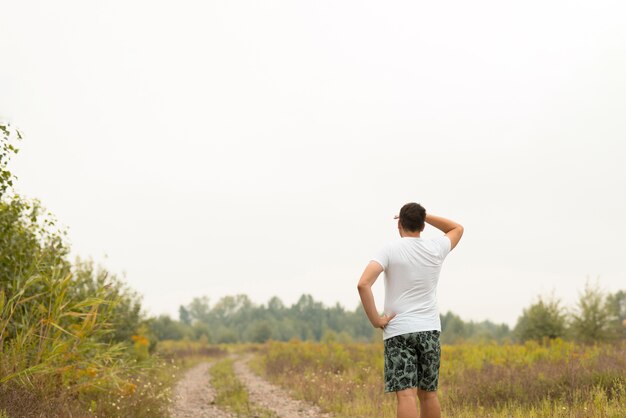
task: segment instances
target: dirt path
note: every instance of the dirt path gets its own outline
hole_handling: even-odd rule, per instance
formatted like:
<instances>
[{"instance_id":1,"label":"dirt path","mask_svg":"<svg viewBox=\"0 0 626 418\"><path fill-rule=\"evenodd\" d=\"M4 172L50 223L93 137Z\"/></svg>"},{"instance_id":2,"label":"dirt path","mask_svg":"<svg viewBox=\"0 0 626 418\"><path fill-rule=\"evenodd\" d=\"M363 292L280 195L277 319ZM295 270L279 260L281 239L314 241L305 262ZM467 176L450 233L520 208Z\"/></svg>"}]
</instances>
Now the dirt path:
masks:
<instances>
[{"instance_id":1,"label":"dirt path","mask_svg":"<svg viewBox=\"0 0 626 418\"><path fill-rule=\"evenodd\" d=\"M247 363L250 357L240 357L234 361L234 370L238 378L246 387L249 393L250 400L259 405L274 412L281 418L330 418L331 415L323 413L317 406L309 404L303 401L293 399L289 397L285 390L271 384L255 374L248 368Z\"/></svg>"},{"instance_id":2,"label":"dirt path","mask_svg":"<svg viewBox=\"0 0 626 418\"><path fill-rule=\"evenodd\" d=\"M195 366L186 372L184 376L176 385L174 389L174 401L172 406L170 412L172 418L232 418L233 415L220 409L213 404L215 394L215 390L211 387L209 371L212 363L208 362L204 362Z\"/></svg>"}]
</instances>

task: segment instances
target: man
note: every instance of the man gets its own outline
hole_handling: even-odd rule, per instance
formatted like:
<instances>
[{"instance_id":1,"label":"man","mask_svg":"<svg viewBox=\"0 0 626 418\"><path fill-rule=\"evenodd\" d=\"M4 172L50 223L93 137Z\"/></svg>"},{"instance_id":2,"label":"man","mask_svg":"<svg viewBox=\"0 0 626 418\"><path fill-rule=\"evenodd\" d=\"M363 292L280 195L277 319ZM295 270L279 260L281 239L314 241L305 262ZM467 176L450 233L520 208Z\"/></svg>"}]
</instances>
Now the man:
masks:
<instances>
[{"instance_id":1,"label":"man","mask_svg":"<svg viewBox=\"0 0 626 418\"><path fill-rule=\"evenodd\" d=\"M397 418L418 418L417 399L419 398L421 418L441 418L440 406L437 394L440 354L439 338L441 327L436 297L439 274L445 257L458 243L464 231L460 224L444 218L427 214L425 209L417 203L408 203L401 208L398 218L398 227L401 238L383 247L366 267L358 283L358 289L365 312L374 327L383 329L385 370L385 392L395 392L397 397ZM371 287L383 271L385 272L385 305L383 317L378 315ZM432 240L420 238L426 222L446 234Z\"/></svg>"}]
</instances>

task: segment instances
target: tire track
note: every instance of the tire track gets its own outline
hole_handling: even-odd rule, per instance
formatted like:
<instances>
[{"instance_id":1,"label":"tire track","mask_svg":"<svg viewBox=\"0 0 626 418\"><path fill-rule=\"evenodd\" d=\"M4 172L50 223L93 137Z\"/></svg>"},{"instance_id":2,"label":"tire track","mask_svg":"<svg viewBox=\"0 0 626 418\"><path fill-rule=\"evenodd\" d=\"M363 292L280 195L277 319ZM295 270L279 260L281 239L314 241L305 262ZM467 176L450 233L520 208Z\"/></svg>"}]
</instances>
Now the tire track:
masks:
<instances>
[{"instance_id":1,"label":"tire track","mask_svg":"<svg viewBox=\"0 0 626 418\"><path fill-rule=\"evenodd\" d=\"M202 362L187 371L182 379L175 385L174 392L174 401L170 409L171 418L232 418L235 416L221 409L214 405L215 393L215 389L211 386L209 370L212 365L212 362Z\"/></svg>"},{"instance_id":2,"label":"tire track","mask_svg":"<svg viewBox=\"0 0 626 418\"><path fill-rule=\"evenodd\" d=\"M238 378L244 385L248 391L249 395L251 401L267 409L272 411L282 418L331 418L331 415L323 412L316 406L301 400L292 399L288 393L283 389L272 384L252 372L247 365L250 356L236 358L234 364L234 371Z\"/></svg>"}]
</instances>

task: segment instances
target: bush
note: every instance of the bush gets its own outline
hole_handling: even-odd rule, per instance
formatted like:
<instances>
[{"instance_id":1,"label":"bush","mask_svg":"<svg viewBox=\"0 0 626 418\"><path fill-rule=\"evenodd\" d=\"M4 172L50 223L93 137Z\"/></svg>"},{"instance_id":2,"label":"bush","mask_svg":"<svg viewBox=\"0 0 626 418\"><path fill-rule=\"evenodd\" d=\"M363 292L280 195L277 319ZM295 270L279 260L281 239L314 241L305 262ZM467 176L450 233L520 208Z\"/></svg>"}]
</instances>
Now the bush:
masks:
<instances>
[{"instance_id":1,"label":"bush","mask_svg":"<svg viewBox=\"0 0 626 418\"><path fill-rule=\"evenodd\" d=\"M560 305L560 301L554 297L548 298L541 298L528 308L523 310L523 315L519 318L513 333L519 341L533 340L540 341L547 339L563 338L566 333L566 317L563 309Z\"/></svg>"},{"instance_id":2,"label":"bush","mask_svg":"<svg viewBox=\"0 0 626 418\"><path fill-rule=\"evenodd\" d=\"M593 343L607 341L616 337L611 316L611 307L604 292L600 288L598 282L594 285L587 281L584 291L580 295L578 303L572 316L571 329L573 337L579 341L589 343Z\"/></svg>"},{"instance_id":3,"label":"bush","mask_svg":"<svg viewBox=\"0 0 626 418\"><path fill-rule=\"evenodd\" d=\"M18 151L12 142L22 136L7 125L0 125L0 263L0 409L12 416L84 416L94 412L100 415L149 416L161 415L167 405L166 391L152 388L162 367L161 363L147 354L149 345L137 295L126 288L122 282L102 269L95 269L92 262L77 261L73 267L67 259L69 248L66 244L64 231L56 226L56 221L40 204L17 195L12 188L14 178L7 168L8 159ZM151 413L138 412L152 409Z\"/></svg>"}]
</instances>

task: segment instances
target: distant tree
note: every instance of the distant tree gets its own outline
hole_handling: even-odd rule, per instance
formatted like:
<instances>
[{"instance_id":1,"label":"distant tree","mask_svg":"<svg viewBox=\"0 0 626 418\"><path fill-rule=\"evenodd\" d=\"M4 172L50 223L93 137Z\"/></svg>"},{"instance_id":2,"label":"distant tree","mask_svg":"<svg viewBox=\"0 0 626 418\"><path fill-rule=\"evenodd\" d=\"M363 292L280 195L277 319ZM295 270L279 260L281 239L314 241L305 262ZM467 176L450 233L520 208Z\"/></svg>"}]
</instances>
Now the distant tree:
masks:
<instances>
[{"instance_id":1,"label":"distant tree","mask_svg":"<svg viewBox=\"0 0 626 418\"><path fill-rule=\"evenodd\" d=\"M593 284L588 280L583 291L580 295L577 305L573 314L572 313L571 329L574 338L580 341L589 343L606 341L615 337L612 327L611 306L604 293L599 286L598 282Z\"/></svg>"},{"instance_id":2,"label":"distant tree","mask_svg":"<svg viewBox=\"0 0 626 418\"><path fill-rule=\"evenodd\" d=\"M523 310L523 314L518 319L514 332L515 335L520 341L533 340L541 341L547 339L563 338L566 333L566 316L559 300L552 296L548 298L539 297L538 301L529 307Z\"/></svg>"},{"instance_id":3,"label":"distant tree","mask_svg":"<svg viewBox=\"0 0 626 418\"><path fill-rule=\"evenodd\" d=\"M173 320L169 315L161 315L155 318L150 318L147 322L151 333L159 340L171 339L172 340L179 340L191 336L191 328L181 322Z\"/></svg>"},{"instance_id":4,"label":"distant tree","mask_svg":"<svg viewBox=\"0 0 626 418\"><path fill-rule=\"evenodd\" d=\"M261 320L257 321L252 325L249 333L251 342L262 343L268 341L272 336L272 328L270 324L267 320Z\"/></svg>"},{"instance_id":5,"label":"distant tree","mask_svg":"<svg viewBox=\"0 0 626 418\"><path fill-rule=\"evenodd\" d=\"M486 324L489 324L490 328L492 325L492 331L491 335L498 341L503 341L511 338L511 331L510 327L506 324L502 323L503 324L494 324L489 321L485 321Z\"/></svg>"},{"instance_id":6,"label":"distant tree","mask_svg":"<svg viewBox=\"0 0 626 418\"><path fill-rule=\"evenodd\" d=\"M203 339L209 342L214 342L214 335L215 333L207 323L201 322L194 322L191 327L191 335L197 340L201 340Z\"/></svg>"},{"instance_id":7,"label":"distant tree","mask_svg":"<svg viewBox=\"0 0 626 418\"><path fill-rule=\"evenodd\" d=\"M183 306L181 305L179 308L179 319L183 324L188 325L188 326L192 324L192 320L190 312Z\"/></svg>"},{"instance_id":8,"label":"distant tree","mask_svg":"<svg viewBox=\"0 0 626 418\"><path fill-rule=\"evenodd\" d=\"M303 340L313 340L318 341L321 339L323 332L326 327L327 317L325 308L321 302L316 302L310 294L304 294L299 299L289 310L289 314L301 324L298 337Z\"/></svg>"},{"instance_id":9,"label":"distant tree","mask_svg":"<svg viewBox=\"0 0 626 418\"><path fill-rule=\"evenodd\" d=\"M207 322L210 317L209 312L210 314L209 300L207 296L200 297L195 297L189 305L187 309L189 313L192 323L195 321L203 322Z\"/></svg>"},{"instance_id":10,"label":"distant tree","mask_svg":"<svg viewBox=\"0 0 626 418\"><path fill-rule=\"evenodd\" d=\"M449 311L441 317L441 322L442 330L441 339L442 343L451 344L467 338L467 330L465 324L458 315L455 314Z\"/></svg>"},{"instance_id":11,"label":"distant tree","mask_svg":"<svg viewBox=\"0 0 626 418\"><path fill-rule=\"evenodd\" d=\"M458 343L462 341L471 341L475 342L492 340L501 342L511 337L511 332L507 324L496 324L487 320L480 322L471 321L467 322L463 321L459 316L449 310L445 315L441 316L442 332L441 337L441 341L446 344L451 344Z\"/></svg>"},{"instance_id":12,"label":"distant tree","mask_svg":"<svg viewBox=\"0 0 626 418\"><path fill-rule=\"evenodd\" d=\"M213 342L218 343L225 343L223 344L241 342L237 334L233 329L225 327L218 327L214 329L214 333L215 337Z\"/></svg>"},{"instance_id":13,"label":"distant tree","mask_svg":"<svg viewBox=\"0 0 626 418\"><path fill-rule=\"evenodd\" d=\"M213 307L209 306L207 297L195 298L189 305L180 307L179 314L182 323L190 320L197 339L204 335L213 342L262 342L271 339L286 341L293 339L320 341L380 341L380 330L373 329L360 303L354 311L347 310L339 304L328 307L317 301L309 294L302 295L297 302L288 307L277 297L273 297L264 305L255 305L247 295L241 295L222 297ZM510 336L510 330L506 324L495 324L489 321L464 323L457 315L450 312L441 318L444 329L444 342L450 343L463 340L491 340L502 341Z\"/></svg>"},{"instance_id":14,"label":"distant tree","mask_svg":"<svg viewBox=\"0 0 626 418\"><path fill-rule=\"evenodd\" d=\"M626 338L626 291L622 290L615 293L607 295L606 302L606 306L608 311L610 324L611 334L616 338Z\"/></svg>"},{"instance_id":15,"label":"distant tree","mask_svg":"<svg viewBox=\"0 0 626 418\"><path fill-rule=\"evenodd\" d=\"M277 340L284 341L288 341L292 339L297 333L297 328L296 323L291 317L285 316L273 323L276 328L273 337Z\"/></svg>"},{"instance_id":16,"label":"distant tree","mask_svg":"<svg viewBox=\"0 0 626 418\"><path fill-rule=\"evenodd\" d=\"M359 303L355 311L348 314L347 323L347 330L353 338L358 341L379 341L377 329L373 328L369 320L361 303Z\"/></svg>"},{"instance_id":17,"label":"distant tree","mask_svg":"<svg viewBox=\"0 0 626 418\"><path fill-rule=\"evenodd\" d=\"M283 313L284 309L285 311L285 306L281 299L275 296L268 301L268 311L274 315Z\"/></svg>"},{"instance_id":18,"label":"distant tree","mask_svg":"<svg viewBox=\"0 0 626 418\"><path fill-rule=\"evenodd\" d=\"M253 305L248 296L243 294L239 294L234 296L226 296L220 299L212 308L210 317L222 322L231 323L238 318L245 316L250 316L250 312L253 307Z\"/></svg>"}]
</instances>

